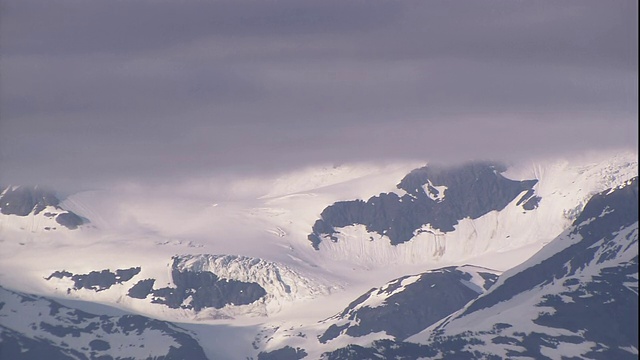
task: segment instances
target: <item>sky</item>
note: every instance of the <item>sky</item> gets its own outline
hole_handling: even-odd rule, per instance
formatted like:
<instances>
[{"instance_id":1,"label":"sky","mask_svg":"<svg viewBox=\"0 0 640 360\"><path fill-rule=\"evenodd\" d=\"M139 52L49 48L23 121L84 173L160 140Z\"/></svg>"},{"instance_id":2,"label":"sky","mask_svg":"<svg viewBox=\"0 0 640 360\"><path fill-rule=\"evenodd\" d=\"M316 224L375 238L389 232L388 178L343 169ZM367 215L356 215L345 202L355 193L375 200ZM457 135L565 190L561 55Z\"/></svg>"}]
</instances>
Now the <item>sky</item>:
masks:
<instances>
[{"instance_id":1,"label":"sky","mask_svg":"<svg viewBox=\"0 0 640 360\"><path fill-rule=\"evenodd\" d=\"M638 148L638 3L633 0L501 1L255 0L0 0L0 184L42 184L69 189L102 186L121 181L161 182L231 173L252 175L277 172L318 163L337 164L359 161L435 160L452 161L479 159L511 160L564 153Z\"/></svg>"}]
</instances>

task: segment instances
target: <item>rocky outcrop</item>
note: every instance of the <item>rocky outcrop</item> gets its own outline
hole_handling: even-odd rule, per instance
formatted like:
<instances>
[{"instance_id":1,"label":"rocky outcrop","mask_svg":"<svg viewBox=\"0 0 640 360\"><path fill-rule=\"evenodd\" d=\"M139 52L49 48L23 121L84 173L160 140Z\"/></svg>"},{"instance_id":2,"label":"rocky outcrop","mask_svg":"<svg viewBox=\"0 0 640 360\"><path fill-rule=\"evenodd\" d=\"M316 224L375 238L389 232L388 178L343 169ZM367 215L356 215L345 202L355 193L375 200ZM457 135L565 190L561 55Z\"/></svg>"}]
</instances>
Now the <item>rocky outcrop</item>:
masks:
<instances>
[{"instance_id":1,"label":"rocky outcrop","mask_svg":"<svg viewBox=\"0 0 640 360\"><path fill-rule=\"evenodd\" d=\"M409 241L426 225L443 232L453 231L456 224L462 219L467 218L476 219L494 210L500 211L524 192L518 203L525 210L532 210L536 208L541 199L535 193L533 188L537 180L514 181L506 178L501 174L506 169L497 163L478 162L452 168L429 166L414 170L401 180L397 188L406 194L382 193L367 200L358 200L337 202L322 211L320 219L316 221L308 238L315 249L319 251L319 244L324 240L338 241L336 228L354 225L365 225L367 230L388 237L393 246Z\"/></svg>"}]
</instances>

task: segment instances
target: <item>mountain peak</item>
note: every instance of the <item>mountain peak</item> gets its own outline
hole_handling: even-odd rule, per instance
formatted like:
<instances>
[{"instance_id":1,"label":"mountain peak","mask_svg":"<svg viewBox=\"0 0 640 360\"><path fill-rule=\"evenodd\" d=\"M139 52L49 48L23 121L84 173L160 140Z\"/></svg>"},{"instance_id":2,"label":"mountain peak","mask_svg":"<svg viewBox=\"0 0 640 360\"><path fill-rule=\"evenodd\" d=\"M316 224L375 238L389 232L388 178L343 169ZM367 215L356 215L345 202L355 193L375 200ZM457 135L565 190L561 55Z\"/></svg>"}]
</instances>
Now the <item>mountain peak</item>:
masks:
<instances>
[{"instance_id":1,"label":"mountain peak","mask_svg":"<svg viewBox=\"0 0 640 360\"><path fill-rule=\"evenodd\" d=\"M42 216L55 219L56 223L72 230L85 223L85 220L73 212L65 210L59 206L60 201L53 191L41 186L8 186L1 191L0 196L0 213L6 215L13 215L21 217L34 216ZM44 209L49 211L43 213Z\"/></svg>"}]
</instances>

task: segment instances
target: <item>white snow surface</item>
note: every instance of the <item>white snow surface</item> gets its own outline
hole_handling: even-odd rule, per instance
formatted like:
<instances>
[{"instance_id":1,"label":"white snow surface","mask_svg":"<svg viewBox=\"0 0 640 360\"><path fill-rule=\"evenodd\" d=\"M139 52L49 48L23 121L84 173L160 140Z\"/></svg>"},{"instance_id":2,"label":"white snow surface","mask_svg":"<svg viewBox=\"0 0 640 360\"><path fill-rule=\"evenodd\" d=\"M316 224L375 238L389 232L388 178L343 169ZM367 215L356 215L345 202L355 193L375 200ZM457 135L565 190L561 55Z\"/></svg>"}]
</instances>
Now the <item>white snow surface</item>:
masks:
<instances>
[{"instance_id":1,"label":"white snow surface","mask_svg":"<svg viewBox=\"0 0 640 360\"><path fill-rule=\"evenodd\" d=\"M621 186L638 173L636 154L623 154L600 161L574 164L564 160L513 167L503 175L515 180L537 179L538 183L534 187L536 195L542 198L537 209L526 211L518 205L519 195L502 211L493 211L477 219L463 218L452 232L442 232L432 228L429 224L416 232L416 236L409 242L393 246L387 237L366 230L363 225L353 225L337 229L337 243L325 238L320 244L321 252L336 261L350 261L364 267L380 267L398 263L405 264L458 264L464 262L501 270L509 269L525 260L546 243L557 236L573 222L591 196L609 188ZM530 250L521 254L517 251L525 248Z\"/></svg>"},{"instance_id":2,"label":"white snow surface","mask_svg":"<svg viewBox=\"0 0 640 360\"><path fill-rule=\"evenodd\" d=\"M409 243L391 246L387 237L367 232L364 226L356 225L339 229L339 242L322 241L319 252L313 249L307 237L323 209L337 201L365 199L383 192L402 192L395 187L410 170L425 165L413 162L388 165L359 164L308 168L271 178L230 179L225 183L218 181L198 181L180 186L155 186L131 185L77 193L65 199L60 206L90 220L78 230L44 230L50 219L41 217L48 209L35 216L20 217L0 214L0 285L27 293L62 296L105 304L161 319L214 326L269 329L288 325L310 326L337 313L360 295L393 279L446 266L470 264L503 271L522 263L568 227L593 194L622 184L637 174L637 153L605 154L578 159L551 159L512 165L504 175L515 180L538 179L534 192L542 198L537 209L526 211L512 203L500 212L491 212L476 220L462 219L453 232L438 232L426 225ZM261 308L223 309L223 314L201 314L168 308L126 296L127 290L140 279L154 278L158 287L171 283L170 258L176 256L193 255L191 266L207 267L221 276L239 280L251 278L270 286L270 298ZM140 266L142 271L128 282L99 293L83 289L66 294L67 283L43 280L55 271L66 270L78 275L93 271L123 269ZM229 355L229 359L256 355L259 350L249 348L241 354ZM274 280L276 267L292 291L288 294L285 286ZM447 196L444 187L438 196ZM209 353L210 358L219 358L218 354Z\"/></svg>"},{"instance_id":3,"label":"white snow surface","mask_svg":"<svg viewBox=\"0 0 640 360\"><path fill-rule=\"evenodd\" d=\"M62 336L57 336L43 329L43 322L56 327L81 329L91 323L101 323L97 316L91 319L80 319L67 308L59 308L57 314L51 315L50 300L25 295L31 301L24 301L24 297L0 287L0 298L4 304L0 309L0 325L22 334L29 334L30 339L44 340L60 348L76 350L85 349L85 353L89 354L90 342L97 339L107 341L111 347L106 353L115 354L123 358L144 359L167 355L171 347L181 347L178 343L171 337L156 329L147 329L143 332L132 331L126 334L114 327L112 333L108 333L100 326L90 333L79 332Z\"/></svg>"},{"instance_id":4,"label":"white snow surface","mask_svg":"<svg viewBox=\"0 0 640 360\"><path fill-rule=\"evenodd\" d=\"M38 237L44 232L65 232L70 230L56 221L55 217L60 214L69 212L52 206L47 206L37 214L33 211L26 216L10 215L0 214L0 234L7 232L16 232L25 235L24 239L31 239L34 237ZM26 234L32 234L30 236Z\"/></svg>"},{"instance_id":5,"label":"white snow surface","mask_svg":"<svg viewBox=\"0 0 640 360\"><path fill-rule=\"evenodd\" d=\"M439 202L443 201L445 197L445 193L448 187L444 185L434 185L429 179L427 184L423 185L423 190L428 197L437 202ZM435 189L435 191L432 190Z\"/></svg>"},{"instance_id":6,"label":"white snow surface","mask_svg":"<svg viewBox=\"0 0 640 360\"><path fill-rule=\"evenodd\" d=\"M356 344L362 346L370 346L375 340L394 339L394 337L384 332L376 332L356 337L346 334L346 328L342 330L340 334L323 344L318 340L330 326L349 327L358 325L360 321L356 315L352 321L350 316L363 308L377 308L383 306L394 306L388 302L389 298L406 290L408 286L418 281L424 274L442 272L442 269L434 269L421 274L411 275L391 281L378 288L371 289L368 293L368 297L361 302L352 307L342 316L343 309L333 316L313 324L300 324L294 321L284 322L271 330L267 340L262 340L263 346L266 351L271 351L287 346L295 348L299 347L306 350L310 359L319 359L324 352L332 351L350 344ZM498 272L489 269L468 265L463 265L455 269L471 275L471 280L461 282L480 294L484 292L485 281L479 272L498 274Z\"/></svg>"},{"instance_id":7,"label":"white snow surface","mask_svg":"<svg viewBox=\"0 0 640 360\"><path fill-rule=\"evenodd\" d=\"M581 336L580 331L574 332L564 329L539 325L533 321L543 312L554 313L554 308L539 306L547 296L578 289L582 284L596 280L602 269L614 267L631 261L638 253L638 222L617 232L607 248L603 248L603 239L590 247L598 250L585 268L579 268L571 278L579 280L576 284L565 285L563 279L556 280L544 285L519 294L514 297L493 306L462 315L469 305L437 323L406 340L410 342L428 343L432 337L433 329L445 325L443 335L450 336L470 332L485 344L473 344L474 350L496 354L506 359L509 346L492 344L491 339L497 335L492 330L495 324L500 323L512 325L512 327L501 330L499 335L521 339L521 333L529 334L533 332L555 336ZM495 289L510 277L536 264L552 255L581 240L581 236L567 231L543 250L530 259L503 274L492 288ZM578 344L560 341L556 349L546 348L541 352L551 358L572 357L585 358L585 354L598 344L586 341ZM602 253L613 247L621 249L615 258L600 262ZM632 290L638 286L637 281L628 287ZM492 292L491 288L485 295Z\"/></svg>"}]
</instances>

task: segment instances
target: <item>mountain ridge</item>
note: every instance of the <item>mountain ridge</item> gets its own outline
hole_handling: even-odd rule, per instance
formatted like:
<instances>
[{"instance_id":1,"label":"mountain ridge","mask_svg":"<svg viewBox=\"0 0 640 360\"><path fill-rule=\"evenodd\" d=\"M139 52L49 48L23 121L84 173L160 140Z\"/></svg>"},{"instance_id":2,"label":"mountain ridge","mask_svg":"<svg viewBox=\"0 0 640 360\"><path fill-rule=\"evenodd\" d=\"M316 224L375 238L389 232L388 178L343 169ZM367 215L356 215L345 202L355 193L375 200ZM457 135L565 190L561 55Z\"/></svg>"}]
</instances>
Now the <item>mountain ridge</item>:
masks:
<instances>
[{"instance_id":1,"label":"mountain ridge","mask_svg":"<svg viewBox=\"0 0 640 360\"><path fill-rule=\"evenodd\" d=\"M277 190L254 199L245 195L232 201L203 194L181 200L180 193L170 194L150 188L148 193L107 192L73 195L57 206L98 219L90 226L82 225L74 229L45 230L54 219L43 216L49 210L31 211L25 216L0 213L0 284L19 292L99 303L159 320L183 323L197 331L196 342L212 338L231 339L229 332L245 340L230 345L217 340L215 347L202 342L207 357L228 359L245 358L342 358L352 351L369 356L418 353L433 356L456 350L459 333L451 332L425 344L419 337L422 326L432 329L445 323L441 316L461 325L457 308L465 308L467 301L481 303L490 297L482 284L496 274L520 264L537 251L559 253L565 248L548 243L574 224L596 223L590 234L610 233L612 228L596 224L614 213L588 205L594 197L611 195L619 190L602 190L624 186L637 174L637 155L624 155L596 162L578 163L554 162L528 169L501 168L486 162L478 165L488 176L517 186L507 196L484 209L495 208L474 219L467 211L448 232L432 225L433 220L425 216L408 241L393 244L389 236L368 230L365 223L332 228L337 241L322 241L315 250L307 237L324 210L338 202L380 198L380 190L389 197L411 199L437 207L455 199L455 182L444 182L423 167L393 181L388 174L376 175L375 170L327 170L312 181L318 188L306 184L303 179L281 177ZM562 330L559 338L516 336L502 321L477 331L485 333L480 341L528 356L522 341L539 344L557 341L563 347L579 348L578 335ZM419 300L439 291L445 300L448 287L465 295L451 309L439 311L433 301L434 317L421 313ZM233 303L249 283L256 283L267 293L248 304ZM565 309L561 300L573 299L574 295L561 293L545 300L546 308ZM616 245L600 256L610 264L629 254ZM223 308L202 306L215 297L226 300ZM470 192L479 204L486 204L490 194ZM625 288L638 289L633 276L621 282ZM172 308L152 301L155 297L167 302L177 296ZM458 276L437 280L439 271ZM2 332L15 339L15 330L6 327ZM487 292L503 284L504 273ZM477 309L469 305L473 315L494 305ZM635 344L621 343L616 347L631 349ZM475 351L492 354L478 345ZM213 291L223 291L223 296L214 296ZM603 277L616 284L616 277ZM547 326L553 318L541 320Z\"/></svg>"},{"instance_id":2,"label":"mountain ridge","mask_svg":"<svg viewBox=\"0 0 640 360\"><path fill-rule=\"evenodd\" d=\"M370 347L352 345L322 354L323 359L364 359L375 358L417 359L424 357L445 357L495 359L509 357L547 359L570 357L597 359L613 358L632 359L638 356L638 288L638 184L637 177L620 187L611 189L594 196L574 225L531 259L502 275L494 287L453 314L404 342L389 340L374 341Z\"/></svg>"}]
</instances>

